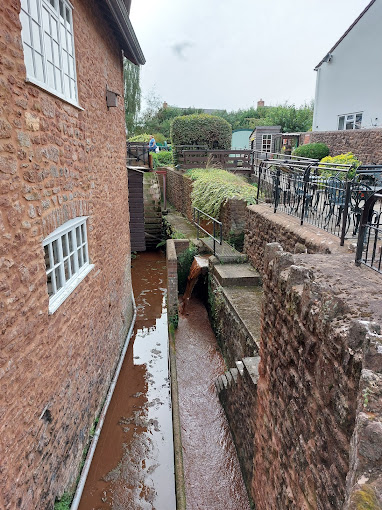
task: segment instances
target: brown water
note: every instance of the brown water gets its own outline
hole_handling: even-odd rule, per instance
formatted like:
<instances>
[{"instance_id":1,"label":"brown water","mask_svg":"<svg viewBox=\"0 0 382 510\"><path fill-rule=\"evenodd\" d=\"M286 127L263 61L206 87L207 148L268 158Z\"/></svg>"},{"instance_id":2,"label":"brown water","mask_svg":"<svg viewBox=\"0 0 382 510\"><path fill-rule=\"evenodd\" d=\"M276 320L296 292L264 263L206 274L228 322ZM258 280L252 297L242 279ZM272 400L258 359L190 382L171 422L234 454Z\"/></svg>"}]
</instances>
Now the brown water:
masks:
<instances>
[{"instance_id":1,"label":"brown water","mask_svg":"<svg viewBox=\"0 0 382 510\"><path fill-rule=\"evenodd\" d=\"M166 283L166 264L164 255L157 252L141 254L133 261L132 268L133 287L137 306L137 321L105 420L79 506L79 510L175 510L175 492L171 406L168 370L168 349L167 316L165 305Z\"/></svg>"},{"instance_id":2,"label":"brown water","mask_svg":"<svg viewBox=\"0 0 382 510\"><path fill-rule=\"evenodd\" d=\"M205 307L197 298L190 298L185 316L180 316L178 329L176 333L176 350L183 456L186 488L187 510L250 510L250 507L234 445L227 421L215 391L214 383L217 377L225 371L225 366L210 325Z\"/></svg>"}]
</instances>

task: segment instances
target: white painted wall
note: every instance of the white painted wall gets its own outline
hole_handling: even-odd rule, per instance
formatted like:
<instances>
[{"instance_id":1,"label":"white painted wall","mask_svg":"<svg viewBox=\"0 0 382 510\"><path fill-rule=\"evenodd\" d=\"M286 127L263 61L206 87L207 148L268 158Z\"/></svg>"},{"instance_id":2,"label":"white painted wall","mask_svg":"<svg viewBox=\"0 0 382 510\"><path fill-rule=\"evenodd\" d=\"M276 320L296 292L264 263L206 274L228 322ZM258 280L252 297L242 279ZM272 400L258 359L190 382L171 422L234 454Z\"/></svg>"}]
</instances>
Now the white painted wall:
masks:
<instances>
[{"instance_id":1,"label":"white painted wall","mask_svg":"<svg viewBox=\"0 0 382 510\"><path fill-rule=\"evenodd\" d=\"M313 125L313 131L330 131L338 129L338 116L358 112L363 112L362 128L382 127L382 0L377 0L334 50L332 59L329 63L323 62L317 72L316 91Z\"/></svg>"}]
</instances>

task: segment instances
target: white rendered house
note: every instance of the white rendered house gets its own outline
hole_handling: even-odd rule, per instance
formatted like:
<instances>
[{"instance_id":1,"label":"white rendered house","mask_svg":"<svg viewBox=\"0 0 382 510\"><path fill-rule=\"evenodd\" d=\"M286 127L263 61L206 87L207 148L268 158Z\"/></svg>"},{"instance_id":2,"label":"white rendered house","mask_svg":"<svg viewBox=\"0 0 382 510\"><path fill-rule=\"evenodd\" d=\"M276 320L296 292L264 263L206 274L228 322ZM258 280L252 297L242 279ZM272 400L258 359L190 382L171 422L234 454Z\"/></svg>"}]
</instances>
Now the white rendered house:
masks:
<instances>
[{"instance_id":1,"label":"white rendered house","mask_svg":"<svg viewBox=\"0 0 382 510\"><path fill-rule=\"evenodd\" d=\"M331 131L382 127L382 0L372 0L344 34L330 50L315 68L317 72L315 102L313 122L313 131Z\"/></svg>"}]
</instances>

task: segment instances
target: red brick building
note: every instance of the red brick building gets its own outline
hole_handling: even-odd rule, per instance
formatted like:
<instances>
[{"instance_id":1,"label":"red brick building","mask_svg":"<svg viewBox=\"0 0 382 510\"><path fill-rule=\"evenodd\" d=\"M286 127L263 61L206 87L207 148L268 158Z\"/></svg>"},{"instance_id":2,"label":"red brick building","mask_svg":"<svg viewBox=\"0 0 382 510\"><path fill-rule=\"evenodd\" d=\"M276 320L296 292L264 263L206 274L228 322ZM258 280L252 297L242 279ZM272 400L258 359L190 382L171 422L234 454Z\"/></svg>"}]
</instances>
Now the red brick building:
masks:
<instances>
[{"instance_id":1,"label":"red brick building","mask_svg":"<svg viewBox=\"0 0 382 510\"><path fill-rule=\"evenodd\" d=\"M0 365L0 509L51 509L55 499L75 482L90 428L105 396L132 318L129 222L123 101L120 97L117 106L108 108L106 101L107 90L123 95L122 53L136 64L144 64L144 58L129 20L129 0L32 0L2 0L0 4ZM109 94L109 105L113 103L116 94Z\"/></svg>"}]
</instances>

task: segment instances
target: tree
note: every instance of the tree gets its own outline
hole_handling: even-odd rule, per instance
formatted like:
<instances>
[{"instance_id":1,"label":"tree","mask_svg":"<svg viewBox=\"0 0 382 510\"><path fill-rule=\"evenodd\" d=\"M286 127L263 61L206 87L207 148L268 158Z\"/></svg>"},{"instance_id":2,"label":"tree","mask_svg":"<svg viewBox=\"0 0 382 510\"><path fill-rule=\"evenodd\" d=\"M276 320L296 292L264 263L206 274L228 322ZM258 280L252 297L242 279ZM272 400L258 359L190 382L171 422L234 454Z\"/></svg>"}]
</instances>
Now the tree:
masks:
<instances>
[{"instance_id":1,"label":"tree","mask_svg":"<svg viewBox=\"0 0 382 510\"><path fill-rule=\"evenodd\" d=\"M124 93L125 117L126 131L129 136L133 135L136 127L141 104L140 72L140 67L132 63L128 59L124 58L123 66L124 82Z\"/></svg>"}]
</instances>

